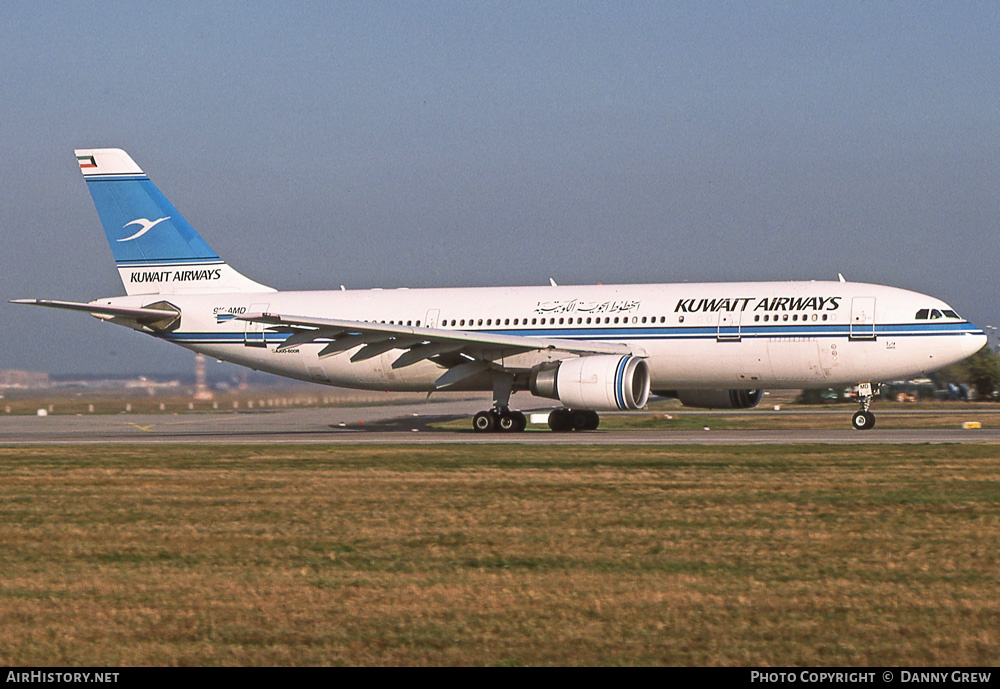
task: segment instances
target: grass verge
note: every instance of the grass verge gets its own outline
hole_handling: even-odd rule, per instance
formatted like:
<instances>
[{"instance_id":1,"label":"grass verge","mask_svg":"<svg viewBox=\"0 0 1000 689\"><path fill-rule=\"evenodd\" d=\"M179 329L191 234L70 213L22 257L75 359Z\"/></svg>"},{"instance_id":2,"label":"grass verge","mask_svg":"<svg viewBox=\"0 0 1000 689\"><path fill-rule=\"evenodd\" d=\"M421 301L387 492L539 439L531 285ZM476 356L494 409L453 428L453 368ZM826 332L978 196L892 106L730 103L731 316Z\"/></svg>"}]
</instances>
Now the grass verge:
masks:
<instances>
[{"instance_id":1,"label":"grass verge","mask_svg":"<svg viewBox=\"0 0 1000 689\"><path fill-rule=\"evenodd\" d=\"M993 665L1000 650L1000 448L988 445L851 447L791 446L692 447L350 446L0 448L0 543L0 664L9 665L563 664L786 665Z\"/></svg>"}]
</instances>

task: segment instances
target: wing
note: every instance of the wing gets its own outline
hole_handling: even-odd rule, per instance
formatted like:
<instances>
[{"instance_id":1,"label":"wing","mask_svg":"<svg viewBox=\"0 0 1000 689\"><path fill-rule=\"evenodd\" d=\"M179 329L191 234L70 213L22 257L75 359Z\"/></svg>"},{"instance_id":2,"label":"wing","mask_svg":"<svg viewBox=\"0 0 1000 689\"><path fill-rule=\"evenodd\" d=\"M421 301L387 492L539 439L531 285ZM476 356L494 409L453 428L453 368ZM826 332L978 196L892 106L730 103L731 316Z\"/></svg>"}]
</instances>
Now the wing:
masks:
<instances>
[{"instance_id":1,"label":"wing","mask_svg":"<svg viewBox=\"0 0 1000 689\"><path fill-rule=\"evenodd\" d=\"M288 333L288 337L276 349L281 350L309 343L323 343L324 347L319 352L319 357L329 356L361 346L351 357L352 362L363 361L390 351L400 350L392 364L392 368L398 369L430 359L448 369L437 381L436 388L447 387L490 368L506 368L497 361L522 353L545 350L579 356L606 354L643 354L624 344L566 339L451 330L337 319L327 319L267 313L239 315L238 320L264 324L272 332Z\"/></svg>"}]
</instances>

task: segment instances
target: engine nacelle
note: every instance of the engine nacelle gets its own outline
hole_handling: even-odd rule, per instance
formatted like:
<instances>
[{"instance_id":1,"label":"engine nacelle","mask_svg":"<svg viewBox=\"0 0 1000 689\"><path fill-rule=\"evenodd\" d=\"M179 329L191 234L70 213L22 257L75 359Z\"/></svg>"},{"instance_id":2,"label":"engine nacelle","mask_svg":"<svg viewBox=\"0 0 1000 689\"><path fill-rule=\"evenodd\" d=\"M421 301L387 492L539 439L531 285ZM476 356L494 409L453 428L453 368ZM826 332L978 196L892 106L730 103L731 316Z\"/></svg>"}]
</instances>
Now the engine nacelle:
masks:
<instances>
[{"instance_id":1,"label":"engine nacelle","mask_svg":"<svg viewBox=\"0 0 1000 689\"><path fill-rule=\"evenodd\" d=\"M763 390L734 390L680 390L673 392L669 396L676 397L684 406L714 409L746 409L755 407L760 401L763 394Z\"/></svg>"},{"instance_id":2,"label":"engine nacelle","mask_svg":"<svg viewBox=\"0 0 1000 689\"><path fill-rule=\"evenodd\" d=\"M645 406L649 396L650 384L649 367L645 360L631 355L596 355L564 360L555 365L545 365L537 367L531 371L529 388L532 394L546 398L557 399L569 408L594 411L635 410Z\"/></svg>"}]
</instances>

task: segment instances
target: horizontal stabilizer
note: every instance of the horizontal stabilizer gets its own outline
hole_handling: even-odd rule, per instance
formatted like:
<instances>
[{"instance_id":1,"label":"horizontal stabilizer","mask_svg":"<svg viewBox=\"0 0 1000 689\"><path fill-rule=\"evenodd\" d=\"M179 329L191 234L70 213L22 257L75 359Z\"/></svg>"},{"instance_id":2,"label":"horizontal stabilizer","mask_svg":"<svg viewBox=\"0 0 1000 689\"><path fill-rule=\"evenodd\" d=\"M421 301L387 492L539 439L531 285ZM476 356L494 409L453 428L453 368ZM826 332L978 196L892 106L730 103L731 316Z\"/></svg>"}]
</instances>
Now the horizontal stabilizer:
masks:
<instances>
[{"instance_id":1,"label":"horizontal stabilizer","mask_svg":"<svg viewBox=\"0 0 1000 689\"><path fill-rule=\"evenodd\" d=\"M100 318L128 318L144 324L154 325L161 329L168 327L180 317L180 310L164 302L159 302L158 305L163 304L162 308L116 306L108 304L86 303L53 300L35 299L16 299L9 302L13 303L40 306L85 312Z\"/></svg>"}]
</instances>

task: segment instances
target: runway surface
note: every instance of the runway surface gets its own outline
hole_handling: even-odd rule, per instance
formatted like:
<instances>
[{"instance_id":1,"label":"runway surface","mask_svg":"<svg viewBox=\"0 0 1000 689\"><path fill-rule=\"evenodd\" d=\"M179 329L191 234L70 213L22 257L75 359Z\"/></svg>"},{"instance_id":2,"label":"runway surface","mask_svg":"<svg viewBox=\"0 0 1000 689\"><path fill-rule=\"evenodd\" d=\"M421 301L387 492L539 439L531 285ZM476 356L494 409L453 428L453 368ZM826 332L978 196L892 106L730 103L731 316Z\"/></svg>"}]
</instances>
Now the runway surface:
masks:
<instances>
[{"instance_id":1,"label":"runway surface","mask_svg":"<svg viewBox=\"0 0 1000 689\"><path fill-rule=\"evenodd\" d=\"M54 444L114 443L133 444L182 443L347 443L426 444L439 443L494 444L516 443L535 444L639 445L718 444L784 444L801 443L844 444L1000 443L1000 429L962 430L959 421L950 429L882 429L860 432L849 428L849 413L818 410L809 414L843 414L845 428L834 430L641 430L552 433L544 426L529 426L529 432L517 434L478 434L470 430L444 430L431 428L431 424L460 417L469 417L478 407L467 399L454 401L362 407L293 409L175 414L143 414L52 416L7 416L0 419L0 446Z\"/></svg>"}]
</instances>

